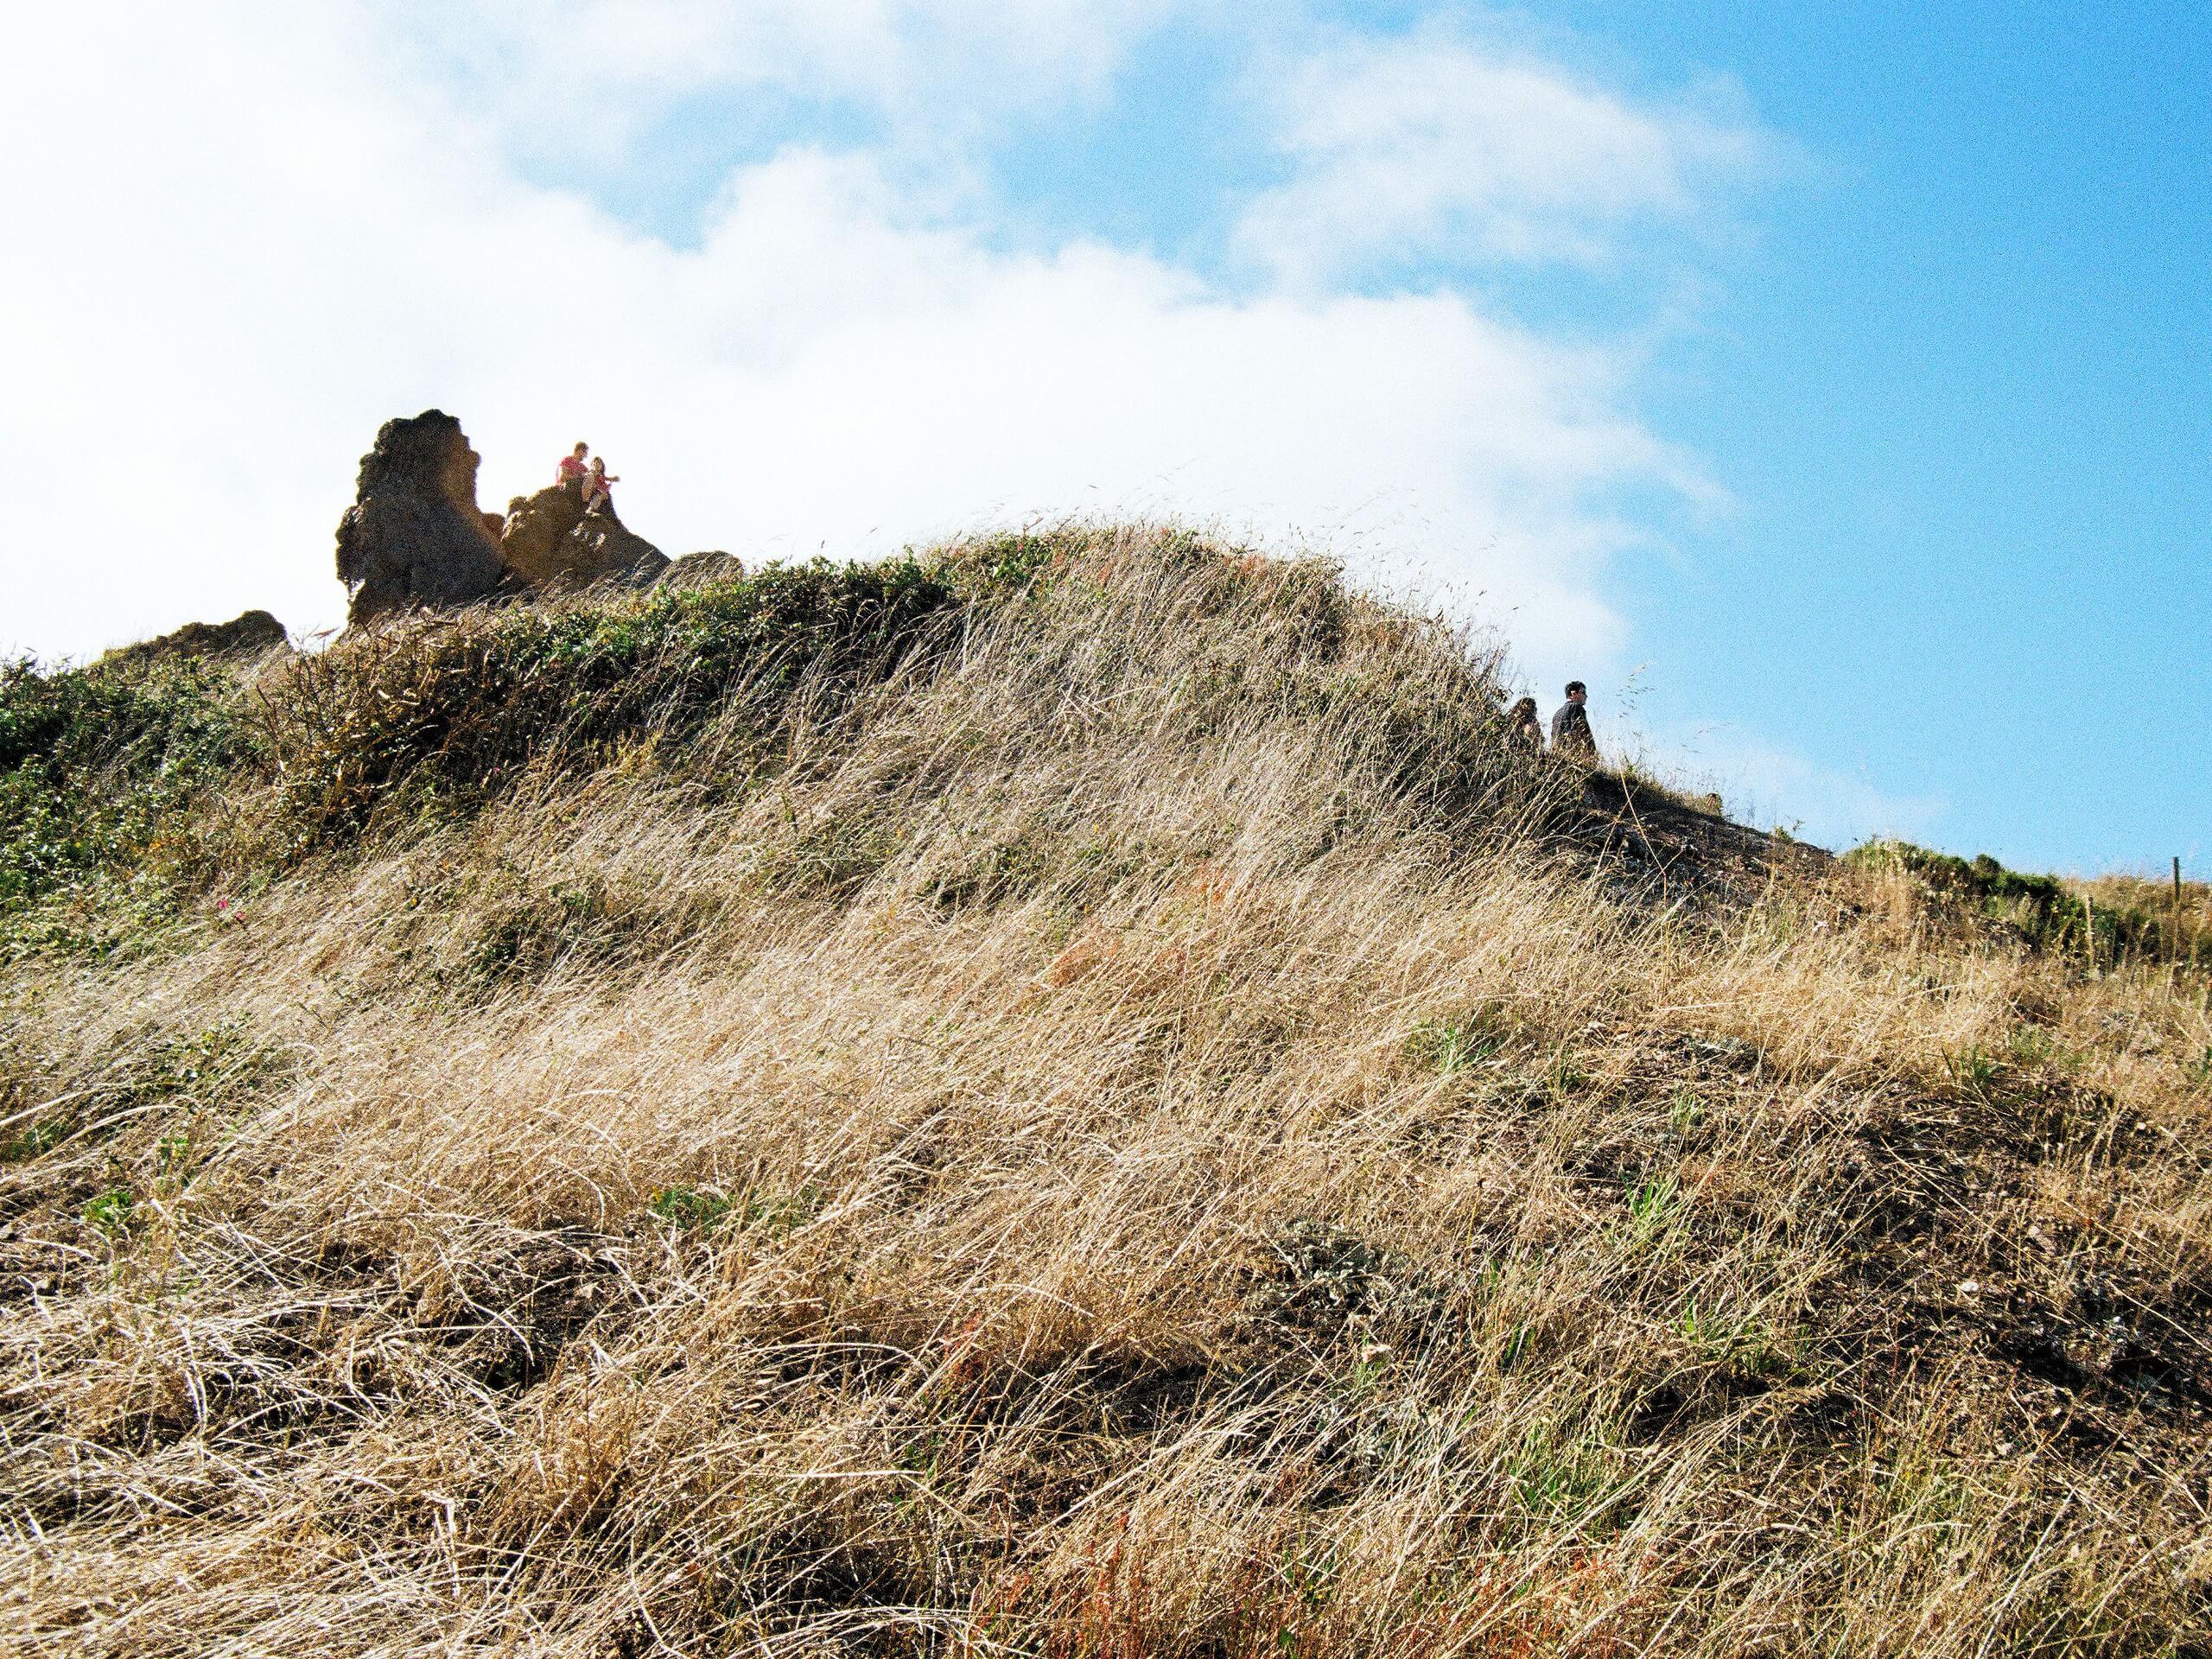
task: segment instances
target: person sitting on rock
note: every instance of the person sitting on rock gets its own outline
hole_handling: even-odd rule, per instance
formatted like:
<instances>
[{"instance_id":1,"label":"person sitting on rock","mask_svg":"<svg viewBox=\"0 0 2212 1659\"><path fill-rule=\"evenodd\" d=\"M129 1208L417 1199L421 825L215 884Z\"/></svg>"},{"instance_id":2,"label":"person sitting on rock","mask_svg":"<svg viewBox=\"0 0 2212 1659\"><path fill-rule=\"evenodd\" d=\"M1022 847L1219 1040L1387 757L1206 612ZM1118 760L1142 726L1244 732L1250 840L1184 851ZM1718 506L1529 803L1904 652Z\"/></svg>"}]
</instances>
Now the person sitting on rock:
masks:
<instances>
[{"instance_id":1,"label":"person sitting on rock","mask_svg":"<svg viewBox=\"0 0 2212 1659\"><path fill-rule=\"evenodd\" d=\"M1531 753L1541 753L1544 747L1544 733L1535 697L1522 696L1512 706L1507 715L1507 740L1509 747L1517 751Z\"/></svg>"},{"instance_id":2,"label":"person sitting on rock","mask_svg":"<svg viewBox=\"0 0 2212 1659\"><path fill-rule=\"evenodd\" d=\"M583 481L584 508L586 514L597 514L601 507L611 504L607 486L620 479L607 473L603 458L594 457Z\"/></svg>"},{"instance_id":3,"label":"person sitting on rock","mask_svg":"<svg viewBox=\"0 0 2212 1659\"><path fill-rule=\"evenodd\" d=\"M1599 757L1591 725L1586 710L1586 690L1582 682L1570 682L1565 688L1566 702L1554 713L1550 724L1552 751L1557 756L1593 765Z\"/></svg>"},{"instance_id":4,"label":"person sitting on rock","mask_svg":"<svg viewBox=\"0 0 2212 1659\"><path fill-rule=\"evenodd\" d=\"M586 474L585 457L588 450L588 443L578 442L569 454L562 458L558 464L556 483L561 484L575 483L581 487Z\"/></svg>"}]
</instances>

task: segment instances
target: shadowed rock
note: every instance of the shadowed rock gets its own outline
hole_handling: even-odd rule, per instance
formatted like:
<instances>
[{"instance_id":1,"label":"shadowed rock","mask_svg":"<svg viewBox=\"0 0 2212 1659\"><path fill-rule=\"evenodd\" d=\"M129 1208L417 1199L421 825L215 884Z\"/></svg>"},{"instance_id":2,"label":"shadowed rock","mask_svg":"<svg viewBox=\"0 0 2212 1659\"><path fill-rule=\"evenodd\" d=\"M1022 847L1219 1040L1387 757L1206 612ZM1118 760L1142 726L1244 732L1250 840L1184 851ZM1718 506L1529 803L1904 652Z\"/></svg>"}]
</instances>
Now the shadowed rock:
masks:
<instances>
[{"instance_id":1,"label":"shadowed rock","mask_svg":"<svg viewBox=\"0 0 2212 1659\"><path fill-rule=\"evenodd\" d=\"M222 625L192 621L170 633L110 651L100 659L103 664L138 664L166 658L185 656L253 658L289 645L287 632L274 616L264 610L252 609Z\"/></svg>"},{"instance_id":2,"label":"shadowed rock","mask_svg":"<svg viewBox=\"0 0 2212 1659\"><path fill-rule=\"evenodd\" d=\"M608 501L594 514L585 514L581 485L565 480L528 496L513 498L499 539L500 555L518 576L535 588L574 588L611 581L645 584L668 567L666 556L623 525Z\"/></svg>"},{"instance_id":3,"label":"shadowed rock","mask_svg":"<svg viewBox=\"0 0 2212 1659\"><path fill-rule=\"evenodd\" d=\"M513 586L492 525L497 520L480 510L474 499L479 458L454 418L434 409L412 418L387 421L359 467L356 502L342 518L337 534L337 574L350 591L349 621L357 626L392 612L470 603Z\"/></svg>"}]
</instances>

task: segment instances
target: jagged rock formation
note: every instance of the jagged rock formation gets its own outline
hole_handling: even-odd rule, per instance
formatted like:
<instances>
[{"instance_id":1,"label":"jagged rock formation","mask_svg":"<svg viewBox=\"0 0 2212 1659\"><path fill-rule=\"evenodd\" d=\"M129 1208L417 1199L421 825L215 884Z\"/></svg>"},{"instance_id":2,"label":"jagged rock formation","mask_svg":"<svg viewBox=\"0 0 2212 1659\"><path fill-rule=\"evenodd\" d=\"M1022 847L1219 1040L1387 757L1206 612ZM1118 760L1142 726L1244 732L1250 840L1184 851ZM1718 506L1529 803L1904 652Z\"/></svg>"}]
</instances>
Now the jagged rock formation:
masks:
<instances>
[{"instance_id":1,"label":"jagged rock formation","mask_svg":"<svg viewBox=\"0 0 2212 1659\"><path fill-rule=\"evenodd\" d=\"M100 659L103 664L137 664L175 656L255 657L288 645L287 630L266 610L252 609L224 624L191 622L169 633L110 651Z\"/></svg>"},{"instance_id":2,"label":"jagged rock formation","mask_svg":"<svg viewBox=\"0 0 2212 1659\"><path fill-rule=\"evenodd\" d=\"M658 573L656 586L695 587L741 579L745 574L742 560L725 551L717 550L697 551L677 558Z\"/></svg>"},{"instance_id":3,"label":"jagged rock formation","mask_svg":"<svg viewBox=\"0 0 2212 1659\"><path fill-rule=\"evenodd\" d=\"M608 501L595 514L585 515L580 484L565 480L527 497L513 498L499 541L501 557L522 581L537 588L579 588L611 581L645 585L667 569L671 562L656 548L623 525Z\"/></svg>"},{"instance_id":4,"label":"jagged rock formation","mask_svg":"<svg viewBox=\"0 0 2212 1659\"><path fill-rule=\"evenodd\" d=\"M433 409L410 419L391 419L379 430L373 448L361 461L355 505L346 512L337 531L337 574L350 589L349 621L357 626L392 612L464 604L489 596L513 585L489 516L480 510L474 495L480 461L455 418Z\"/></svg>"}]
</instances>

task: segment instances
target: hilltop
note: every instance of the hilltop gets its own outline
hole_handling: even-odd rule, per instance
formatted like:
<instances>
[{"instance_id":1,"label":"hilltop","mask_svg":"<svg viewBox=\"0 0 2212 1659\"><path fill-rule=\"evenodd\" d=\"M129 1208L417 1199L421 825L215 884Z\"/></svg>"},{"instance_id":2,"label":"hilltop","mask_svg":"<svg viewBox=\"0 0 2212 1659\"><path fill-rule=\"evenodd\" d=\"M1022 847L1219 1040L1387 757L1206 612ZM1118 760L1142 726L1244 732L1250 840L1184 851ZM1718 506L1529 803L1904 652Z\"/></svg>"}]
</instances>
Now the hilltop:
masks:
<instances>
[{"instance_id":1,"label":"hilltop","mask_svg":"<svg viewBox=\"0 0 2212 1659\"><path fill-rule=\"evenodd\" d=\"M2158 933L2151 906L1883 846L1840 859L1725 821L1633 775L1585 774L1509 746L1497 659L1447 624L1361 597L1332 569L1163 530L1097 528L966 542L869 567L811 566L385 618L313 655L156 653L0 680L0 1633L24 1652L1083 1655L2202 1654L2212 1616L2212 1037L2199 920Z\"/></svg>"}]
</instances>

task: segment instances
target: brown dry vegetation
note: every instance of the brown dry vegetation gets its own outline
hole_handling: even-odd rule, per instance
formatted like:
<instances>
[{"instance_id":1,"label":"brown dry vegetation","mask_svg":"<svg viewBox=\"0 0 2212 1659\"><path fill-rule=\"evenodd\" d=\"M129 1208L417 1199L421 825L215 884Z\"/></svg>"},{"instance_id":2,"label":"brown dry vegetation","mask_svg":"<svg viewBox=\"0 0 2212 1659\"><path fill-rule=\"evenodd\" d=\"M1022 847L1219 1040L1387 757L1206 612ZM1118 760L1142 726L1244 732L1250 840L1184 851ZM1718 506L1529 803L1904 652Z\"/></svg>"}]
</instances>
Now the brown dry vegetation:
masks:
<instances>
[{"instance_id":1,"label":"brown dry vegetation","mask_svg":"<svg viewBox=\"0 0 2212 1659\"><path fill-rule=\"evenodd\" d=\"M293 840L285 778L245 772L206 810L222 830L188 927L136 957L28 956L6 971L0 1208L0 1644L25 1654L1022 1654L1067 1656L2203 1654L2212 1595L2206 1429L2212 1397L2212 1027L2201 982L2148 969L2101 976L1930 925L1909 890L1852 872L1782 869L1726 904L1693 866L1606 853L1551 774L1501 760L1495 686L1462 639L1345 595L1325 569L1220 560L1171 537L1073 535L1046 581L973 606L866 689L767 702L740 685L703 728L534 760L481 810L392 802L359 832ZM330 732L374 673L431 634L355 642L260 705Z\"/></svg>"},{"instance_id":2,"label":"brown dry vegetation","mask_svg":"<svg viewBox=\"0 0 2212 1659\"><path fill-rule=\"evenodd\" d=\"M2184 880L2177 892L2169 877L2152 878L2114 872L2090 879L2070 880L2066 886L2074 895L2095 906L2099 913L2113 913L2140 918L2139 928L2162 946L2163 956L2202 963L2212 963L2212 885Z\"/></svg>"}]
</instances>

